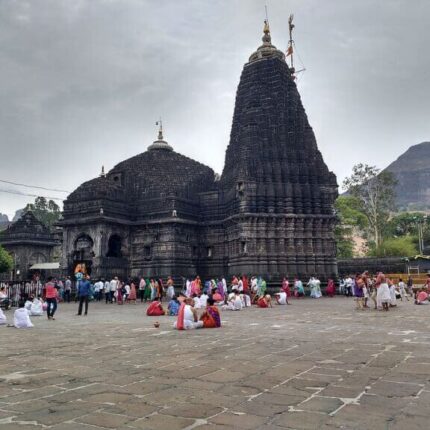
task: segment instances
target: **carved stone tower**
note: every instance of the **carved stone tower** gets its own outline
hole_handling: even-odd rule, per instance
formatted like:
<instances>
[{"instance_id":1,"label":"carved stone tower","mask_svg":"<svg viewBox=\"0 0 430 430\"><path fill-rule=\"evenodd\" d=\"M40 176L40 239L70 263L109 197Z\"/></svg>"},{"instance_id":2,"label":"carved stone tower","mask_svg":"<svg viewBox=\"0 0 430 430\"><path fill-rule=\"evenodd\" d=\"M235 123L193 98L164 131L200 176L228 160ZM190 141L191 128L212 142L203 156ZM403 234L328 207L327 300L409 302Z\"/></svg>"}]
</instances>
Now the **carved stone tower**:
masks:
<instances>
[{"instance_id":1,"label":"carved stone tower","mask_svg":"<svg viewBox=\"0 0 430 430\"><path fill-rule=\"evenodd\" d=\"M337 196L337 185L335 175L329 171L318 149L313 131L309 123L299 95L292 71L286 62L284 54L272 45L269 25L265 22L263 43L250 57L243 70L237 92L230 142L226 152L225 165L220 184L222 204L225 210L225 231L228 250L228 272L261 274L269 279L276 280L285 274L305 277L315 273L323 279L337 274L333 231L336 220L333 208L334 201Z\"/></svg>"}]
</instances>

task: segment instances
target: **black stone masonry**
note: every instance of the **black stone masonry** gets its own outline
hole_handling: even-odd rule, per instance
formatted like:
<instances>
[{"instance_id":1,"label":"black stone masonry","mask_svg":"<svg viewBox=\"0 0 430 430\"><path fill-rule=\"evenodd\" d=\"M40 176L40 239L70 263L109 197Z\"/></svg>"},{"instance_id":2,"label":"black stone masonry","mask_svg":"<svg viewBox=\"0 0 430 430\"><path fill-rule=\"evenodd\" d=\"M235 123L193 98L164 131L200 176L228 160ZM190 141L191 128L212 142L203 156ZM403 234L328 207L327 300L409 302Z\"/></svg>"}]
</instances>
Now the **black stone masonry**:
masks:
<instances>
[{"instance_id":1,"label":"black stone masonry","mask_svg":"<svg viewBox=\"0 0 430 430\"><path fill-rule=\"evenodd\" d=\"M85 264L94 276L162 276L187 277L199 274L202 278L248 274L263 275L271 284L286 276L306 277L315 274L324 280L337 274L334 234L336 219L333 206L337 193L336 177L325 165L301 101L294 78L282 52L272 46L269 30L264 30L263 43L244 66L237 92L233 123L222 176L219 180L210 168L175 152L163 138L161 128L158 139L143 153L120 163L105 175L83 184L64 203L63 234L63 266L72 271L77 264Z\"/></svg>"}]
</instances>

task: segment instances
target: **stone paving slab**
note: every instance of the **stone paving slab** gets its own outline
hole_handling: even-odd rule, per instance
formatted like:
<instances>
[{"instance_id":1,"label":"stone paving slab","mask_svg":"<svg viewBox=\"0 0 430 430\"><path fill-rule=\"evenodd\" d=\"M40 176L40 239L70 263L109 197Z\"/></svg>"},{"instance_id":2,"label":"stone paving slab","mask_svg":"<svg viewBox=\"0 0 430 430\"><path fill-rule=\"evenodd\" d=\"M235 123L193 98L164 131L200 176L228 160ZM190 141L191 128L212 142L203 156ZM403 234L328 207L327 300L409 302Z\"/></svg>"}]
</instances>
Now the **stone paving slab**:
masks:
<instances>
[{"instance_id":1,"label":"stone paving slab","mask_svg":"<svg viewBox=\"0 0 430 430\"><path fill-rule=\"evenodd\" d=\"M430 362L429 309L406 302L387 313L371 310L356 312L353 300L342 298L318 300L293 300L291 306L276 306L272 309L246 309L240 312L222 311L223 325L221 329L179 332L172 329L174 317L159 317L160 329L153 326L155 319L145 316L146 305L122 306L91 303L88 318L76 317L76 304L60 304L56 321L48 321L45 317L33 318L35 328L25 331L0 326L0 429L54 430L219 429L306 430L427 429L430 416ZM6 311L7 318L12 319L12 311Z\"/></svg>"}]
</instances>

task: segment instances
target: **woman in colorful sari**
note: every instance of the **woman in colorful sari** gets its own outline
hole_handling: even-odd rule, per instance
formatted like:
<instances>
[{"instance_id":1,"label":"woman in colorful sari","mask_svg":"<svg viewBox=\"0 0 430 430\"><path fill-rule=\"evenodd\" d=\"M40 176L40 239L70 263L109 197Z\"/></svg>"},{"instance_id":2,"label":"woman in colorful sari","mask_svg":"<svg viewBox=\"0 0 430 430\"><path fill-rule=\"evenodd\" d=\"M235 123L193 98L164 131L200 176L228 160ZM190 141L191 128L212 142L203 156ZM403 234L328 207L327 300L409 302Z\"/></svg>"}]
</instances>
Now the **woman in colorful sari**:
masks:
<instances>
[{"instance_id":1,"label":"woman in colorful sari","mask_svg":"<svg viewBox=\"0 0 430 430\"><path fill-rule=\"evenodd\" d=\"M162 300L163 296L165 296L164 287L162 279L160 278L156 284L158 289L157 294L158 299L159 297L160 303Z\"/></svg>"},{"instance_id":2,"label":"woman in colorful sari","mask_svg":"<svg viewBox=\"0 0 430 430\"><path fill-rule=\"evenodd\" d=\"M243 289L243 293L248 294L249 294L249 283L246 275L243 275L242 278Z\"/></svg>"},{"instance_id":3,"label":"woman in colorful sari","mask_svg":"<svg viewBox=\"0 0 430 430\"><path fill-rule=\"evenodd\" d=\"M289 282L287 278L285 277L284 276L282 283L282 288L281 286L282 291L286 293L287 297L291 297L291 291L289 286Z\"/></svg>"},{"instance_id":4,"label":"woman in colorful sari","mask_svg":"<svg viewBox=\"0 0 430 430\"><path fill-rule=\"evenodd\" d=\"M124 284L122 283L121 282L116 292L116 300L118 305L123 305L123 292Z\"/></svg>"},{"instance_id":5,"label":"woman in colorful sari","mask_svg":"<svg viewBox=\"0 0 430 430\"><path fill-rule=\"evenodd\" d=\"M334 279L329 279L328 282L326 290L327 297L328 296L332 298L333 298L335 294L335 284L333 280Z\"/></svg>"},{"instance_id":6,"label":"woman in colorful sari","mask_svg":"<svg viewBox=\"0 0 430 430\"><path fill-rule=\"evenodd\" d=\"M168 315L171 316L177 316L179 311L180 303L176 297L174 295L169 302L168 305Z\"/></svg>"},{"instance_id":7,"label":"woman in colorful sari","mask_svg":"<svg viewBox=\"0 0 430 430\"><path fill-rule=\"evenodd\" d=\"M224 301L225 299L224 293L224 289L222 281L219 281L217 284L217 288L214 294L218 294L220 298L219 300L217 299L219 298L214 298L215 301L220 301Z\"/></svg>"},{"instance_id":8,"label":"woman in colorful sari","mask_svg":"<svg viewBox=\"0 0 430 430\"><path fill-rule=\"evenodd\" d=\"M294 288L294 293L295 297L304 297L305 295L305 293L302 281L296 278L295 277Z\"/></svg>"},{"instance_id":9,"label":"woman in colorful sari","mask_svg":"<svg viewBox=\"0 0 430 430\"><path fill-rule=\"evenodd\" d=\"M157 289L156 284L154 279L151 279L150 282L150 286L151 294L150 298L151 302L155 300L157 297Z\"/></svg>"},{"instance_id":10,"label":"woman in colorful sari","mask_svg":"<svg viewBox=\"0 0 430 430\"><path fill-rule=\"evenodd\" d=\"M158 316L165 315L165 311L163 308L161 303L156 299L150 304L147 310L147 316Z\"/></svg>"},{"instance_id":11,"label":"woman in colorful sari","mask_svg":"<svg viewBox=\"0 0 430 430\"><path fill-rule=\"evenodd\" d=\"M215 305L214 307L214 302L213 298L208 298L207 303L206 311L201 315L200 319L203 323L203 328L217 328L221 327L221 319L220 314L218 309Z\"/></svg>"},{"instance_id":12,"label":"woman in colorful sari","mask_svg":"<svg viewBox=\"0 0 430 430\"><path fill-rule=\"evenodd\" d=\"M270 307L270 308L274 307L272 305L271 296L267 294L257 300L257 306L261 308L266 308Z\"/></svg>"},{"instance_id":13,"label":"woman in colorful sari","mask_svg":"<svg viewBox=\"0 0 430 430\"><path fill-rule=\"evenodd\" d=\"M132 281L131 280L130 287L130 293L127 299L127 300L129 303L133 301L135 305L136 303L137 296L135 283Z\"/></svg>"},{"instance_id":14,"label":"woman in colorful sari","mask_svg":"<svg viewBox=\"0 0 430 430\"><path fill-rule=\"evenodd\" d=\"M150 281L148 278L145 280L145 284L143 296L144 301L146 302L151 299L151 288Z\"/></svg>"}]
</instances>

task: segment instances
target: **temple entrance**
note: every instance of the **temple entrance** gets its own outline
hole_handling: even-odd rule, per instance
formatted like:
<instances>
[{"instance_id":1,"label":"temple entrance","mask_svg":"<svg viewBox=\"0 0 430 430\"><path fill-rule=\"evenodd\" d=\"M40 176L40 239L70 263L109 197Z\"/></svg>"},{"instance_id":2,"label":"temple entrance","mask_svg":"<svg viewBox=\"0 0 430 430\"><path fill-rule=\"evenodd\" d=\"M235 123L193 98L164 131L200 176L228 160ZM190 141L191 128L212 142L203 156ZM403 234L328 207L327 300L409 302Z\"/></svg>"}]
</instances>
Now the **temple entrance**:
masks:
<instances>
[{"instance_id":1,"label":"temple entrance","mask_svg":"<svg viewBox=\"0 0 430 430\"><path fill-rule=\"evenodd\" d=\"M120 258L122 257L121 246L122 248L121 237L117 235L113 235L109 237L108 246L108 251L106 255L107 257L111 257Z\"/></svg>"},{"instance_id":2,"label":"temple entrance","mask_svg":"<svg viewBox=\"0 0 430 430\"><path fill-rule=\"evenodd\" d=\"M92 259L95 255L93 249L94 243L92 239L89 235L83 234L76 239L74 246L73 258L72 269L74 275L80 272L84 275L91 274Z\"/></svg>"}]
</instances>

